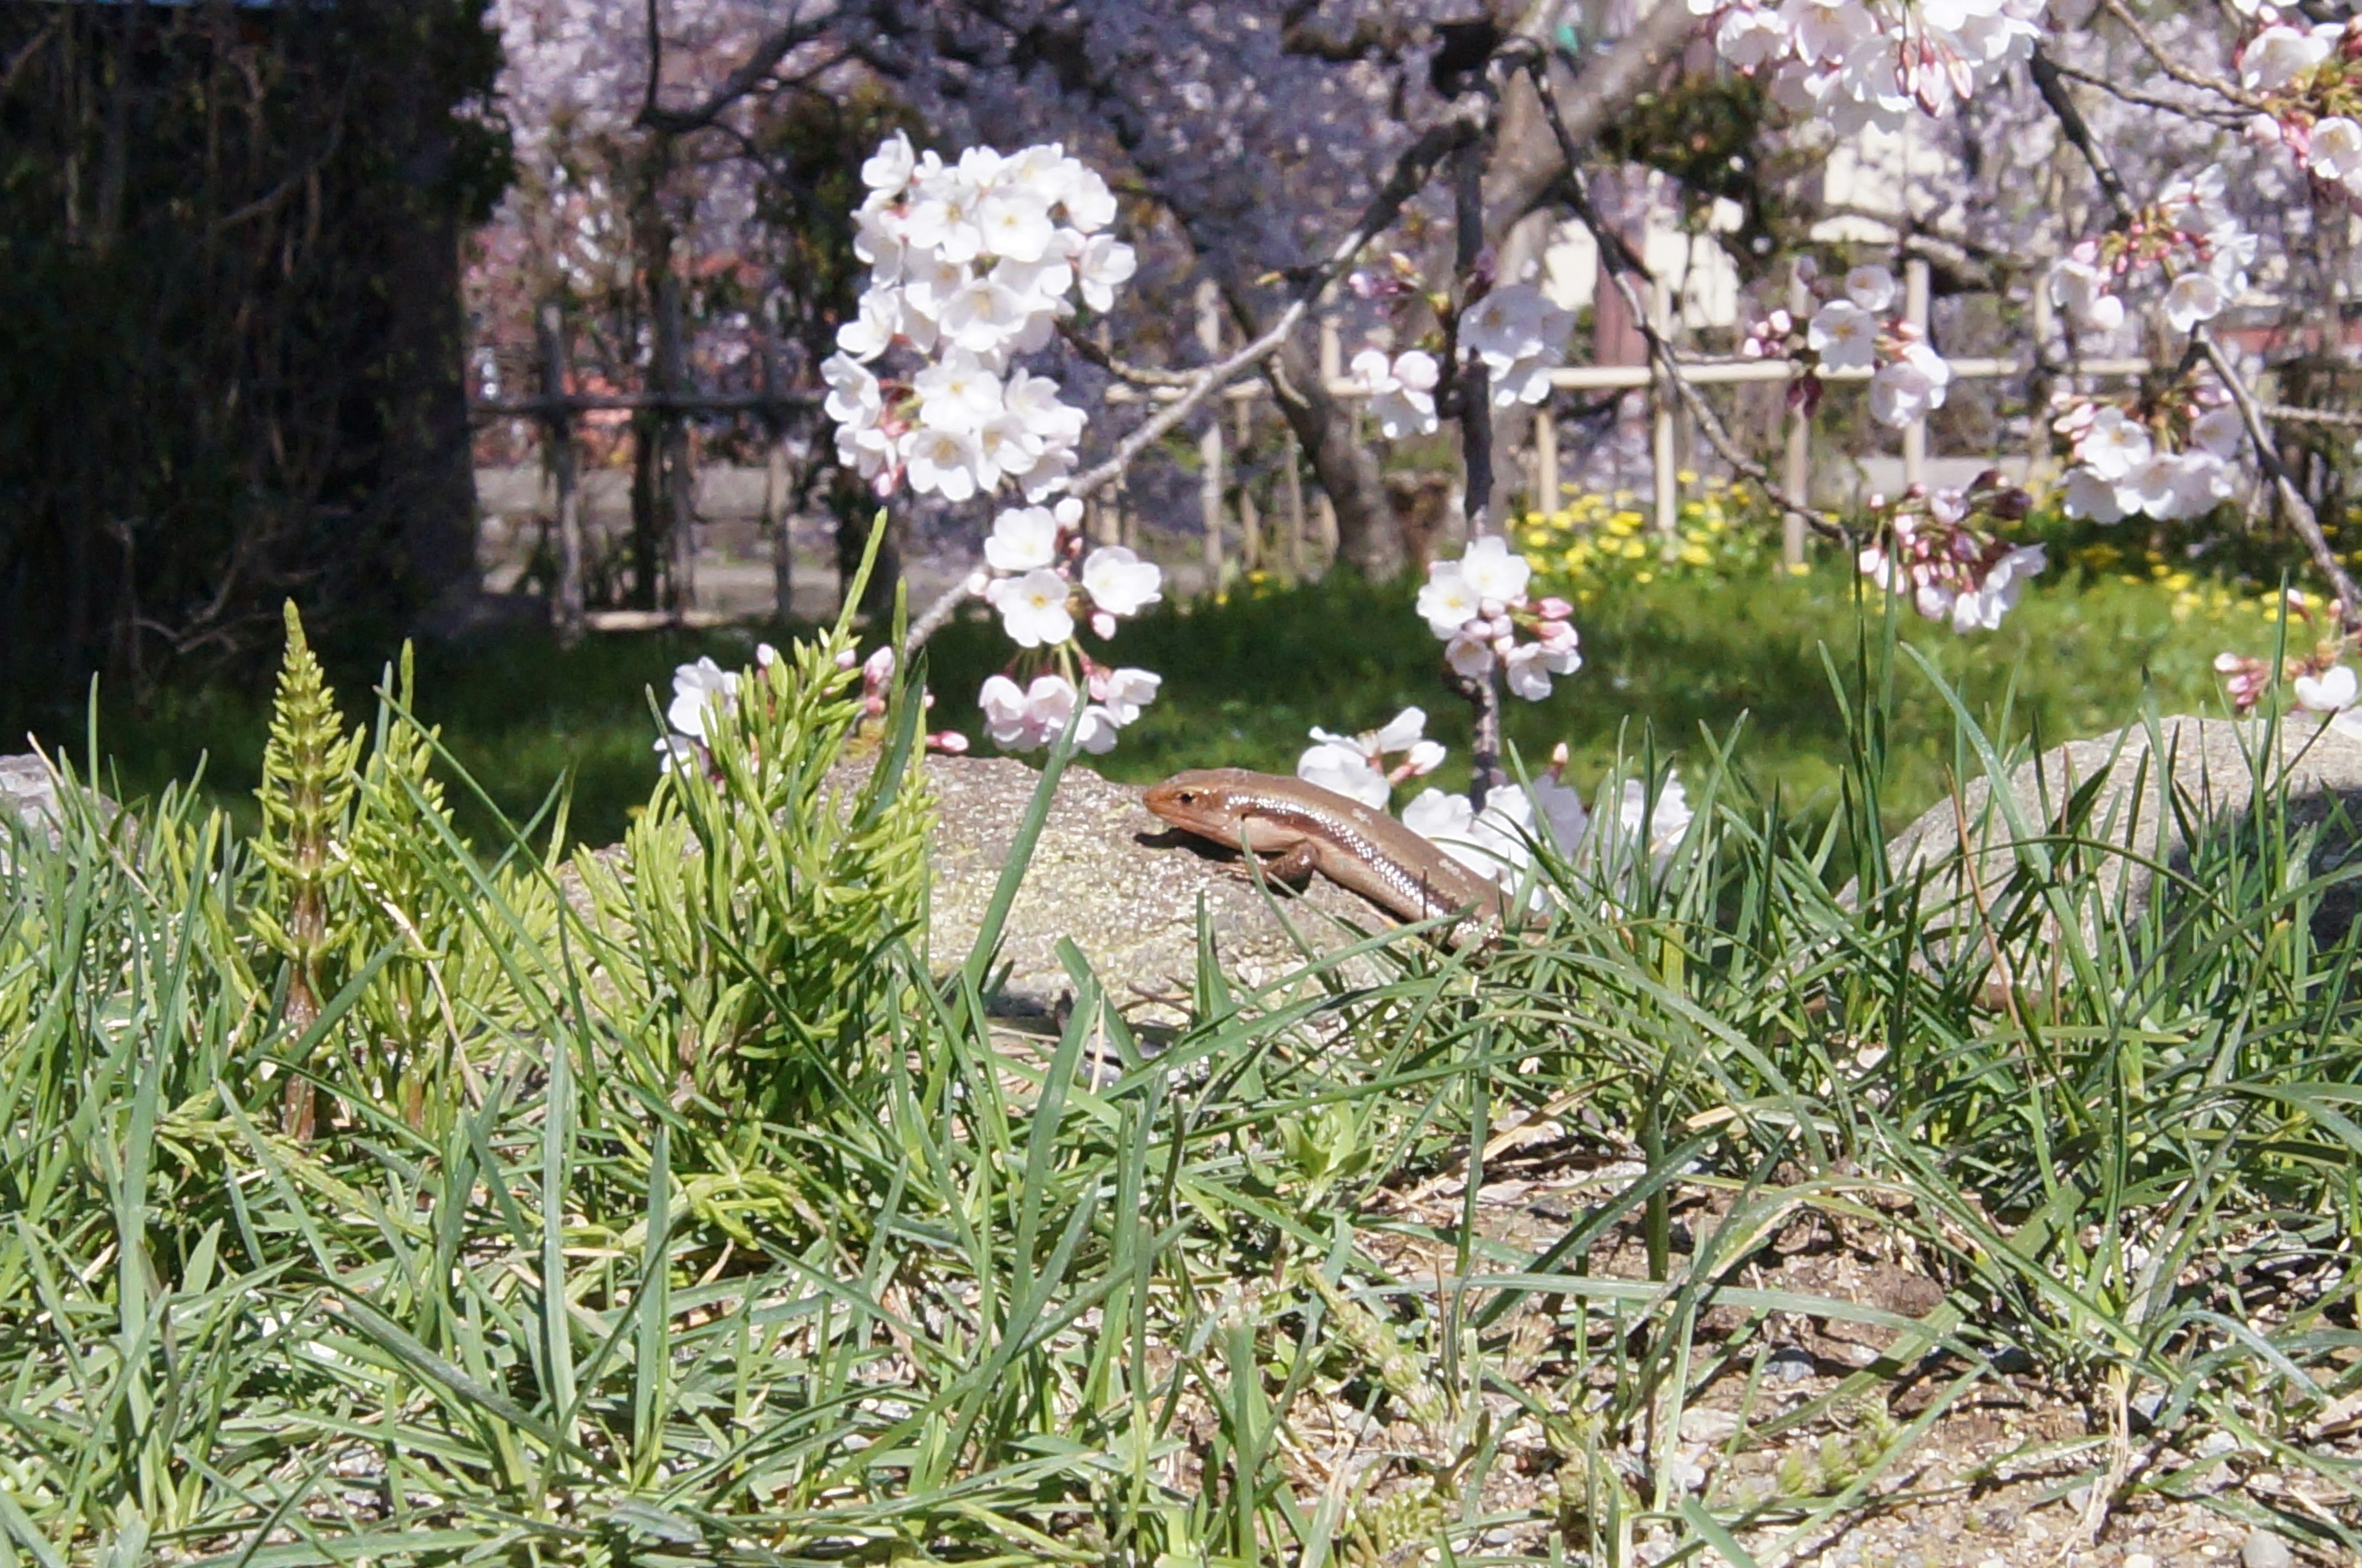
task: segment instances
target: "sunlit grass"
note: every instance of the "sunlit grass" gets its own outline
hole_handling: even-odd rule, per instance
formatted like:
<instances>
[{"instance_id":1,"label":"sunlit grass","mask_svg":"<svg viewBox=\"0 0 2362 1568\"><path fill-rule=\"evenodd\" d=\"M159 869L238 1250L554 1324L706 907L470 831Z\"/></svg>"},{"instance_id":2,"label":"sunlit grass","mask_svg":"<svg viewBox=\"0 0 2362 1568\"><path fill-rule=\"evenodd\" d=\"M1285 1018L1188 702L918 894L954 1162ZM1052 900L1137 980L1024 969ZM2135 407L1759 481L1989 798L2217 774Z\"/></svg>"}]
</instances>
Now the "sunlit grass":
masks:
<instances>
[{"instance_id":1,"label":"sunlit grass","mask_svg":"<svg viewBox=\"0 0 2362 1568\"><path fill-rule=\"evenodd\" d=\"M1562 741L1587 783L1646 730L1667 755L1695 756L1703 731L1722 734L1745 718L1742 750L1755 777L1810 818L1834 806L1840 742L1822 649L1847 653L1858 621L1855 579L1829 569L1793 579L1770 568L1744 580L1698 574L1614 585L1579 613L1586 666L1542 704L1510 703L1509 736L1536 765ZM1087 761L1110 778L1146 782L1183 767L1224 764L1290 772L1313 724L1348 732L1377 726L1407 704L1421 706L1464 768L1467 713L1439 680L1439 646L1410 610L1410 589L1379 589L1342 577L1315 586L1242 585L1221 602L1162 605L1122 630L1109 653L1164 676L1161 695L1112 754ZM734 668L749 660L756 633L602 635L564 653L538 635L419 652L425 715L503 810L522 817L570 772L575 830L584 843L616 842L655 772L647 691L667 695L672 666L707 652ZM1905 614L1901 634L1938 665L1996 735L2052 741L2098 733L2122 723L2147 690L2165 712L2213 711L2218 698L2210 661L2225 646L2268 652L2271 632L2245 593L2224 589L2222 614L2192 612L2204 585L2053 571L1995 633L1967 638ZM111 705L101 721L107 757L136 793L184 775L204 754L211 792L246 813L266 690L255 689L165 692L143 713ZM1888 808L1915 812L1943 789L1950 723L1939 701L1905 690L1896 696ZM929 654L938 723L977 733L972 695L1010 647L980 609L938 635ZM339 670L348 695L364 692L375 669Z\"/></svg>"}]
</instances>

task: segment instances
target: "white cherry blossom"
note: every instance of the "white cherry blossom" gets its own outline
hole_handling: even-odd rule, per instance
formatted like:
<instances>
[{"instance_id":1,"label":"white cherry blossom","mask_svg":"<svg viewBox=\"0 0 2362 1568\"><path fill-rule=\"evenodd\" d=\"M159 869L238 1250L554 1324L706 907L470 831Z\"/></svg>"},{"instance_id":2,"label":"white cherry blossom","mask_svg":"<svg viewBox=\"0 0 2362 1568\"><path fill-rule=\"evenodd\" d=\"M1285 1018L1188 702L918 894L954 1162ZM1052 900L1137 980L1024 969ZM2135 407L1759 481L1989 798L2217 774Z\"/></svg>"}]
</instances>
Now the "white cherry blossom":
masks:
<instances>
[{"instance_id":1,"label":"white cherry blossom","mask_svg":"<svg viewBox=\"0 0 2362 1568\"><path fill-rule=\"evenodd\" d=\"M1022 649L1063 644L1074 635L1075 624L1068 604L1071 589L1065 576L1043 567L1015 577L997 579L987 588L988 600L999 613L1005 633Z\"/></svg>"},{"instance_id":2,"label":"white cherry blossom","mask_svg":"<svg viewBox=\"0 0 2362 1568\"><path fill-rule=\"evenodd\" d=\"M1056 558L1060 525L1049 508L1035 506L1006 510L999 515L985 547L986 560L994 570L1014 576L1050 567Z\"/></svg>"},{"instance_id":3,"label":"white cherry blossom","mask_svg":"<svg viewBox=\"0 0 2362 1568\"><path fill-rule=\"evenodd\" d=\"M1153 563L1141 560L1133 550L1124 546L1107 546L1095 548L1084 561L1081 581L1096 608L1117 617L1131 617L1161 598L1162 569Z\"/></svg>"},{"instance_id":4,"label":"white cherry blossom","mask_svg":"<svg viewBox=\"0 0 2362 1568\"><path fill-rule=\"evenodd\" d=\"M1351 372L1367 396L1367 407L1387 438L1430 434L1440 427L1433 392L1440 377L1434 358L1419 350L1409 350L1391 360L1381 350L1370 349L1357 354L1351 363Z\"/></svg>"},{"instance_id":5,"label":"white cherry blossom","mask_svg":"<svg viewBox=\"0 0 2362 1568\"><path fill-rule=\"evenodd\" d=\"M2357 697L2357 677L2350 666L2337 664L2316 673L2308 671L2296 677L2292 683L2292 691L2298 705L2309 712L2335 713L2354 706Z\"/></svg>"}]
</instances>

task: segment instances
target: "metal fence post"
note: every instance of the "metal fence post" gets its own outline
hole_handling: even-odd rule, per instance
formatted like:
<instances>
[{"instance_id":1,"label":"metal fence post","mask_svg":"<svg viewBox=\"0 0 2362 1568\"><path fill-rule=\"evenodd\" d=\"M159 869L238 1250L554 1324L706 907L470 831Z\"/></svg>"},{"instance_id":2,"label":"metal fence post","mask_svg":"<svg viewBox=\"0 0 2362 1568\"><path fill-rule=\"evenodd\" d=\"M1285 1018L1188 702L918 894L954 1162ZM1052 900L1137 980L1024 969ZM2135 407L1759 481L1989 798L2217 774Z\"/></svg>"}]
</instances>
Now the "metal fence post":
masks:
<instances>
[{"instance_id":1,"label":"metal fence post","mask_svg":"<svg viewBox=\"0 0 2362 1568\"><path fill-rule=\"evenodd\" d=\"M760 525L770 540L774 585L774 621L784 624L790 616L793 600L793 509L789 504L787 418L781 405L773 403L762 416L766 438L766 471ZM763 387L766 393L775 398L780 390L778 338L774 331L765 333L762 345Z\"/></svg>"},{"instance_id":2,"label":"metal fence post","mask_svg":"<svg viewBox=\"0 0 2362 1568\"><path fill-rule=\"evenodd\" d=\"M569 390L568 356L560 306L554 301L543 303L536 314L542 361L543 395L547 401L545 427L548 463L553 485L558 547L557 577L552 591L550 607L553 629L561 646L578 642L584 629L585 603L582 523L571 414L563 402Z\"/></svg>"},{"instance_id":3,"label":"metal fence post","mask_svg":"<svg viewBox=\"0 0 2362 1568\"><path fill-rule=\"evenodd\" d=\"M696 555L694 479L686 412L679 403L689 390L679 283L669 271L663 277L658 289L656 353L657 389L665 404L658 412L658 506L668 537L668 565L672 609L684 617L694 607Z\"/></svg>"}]
</instances>

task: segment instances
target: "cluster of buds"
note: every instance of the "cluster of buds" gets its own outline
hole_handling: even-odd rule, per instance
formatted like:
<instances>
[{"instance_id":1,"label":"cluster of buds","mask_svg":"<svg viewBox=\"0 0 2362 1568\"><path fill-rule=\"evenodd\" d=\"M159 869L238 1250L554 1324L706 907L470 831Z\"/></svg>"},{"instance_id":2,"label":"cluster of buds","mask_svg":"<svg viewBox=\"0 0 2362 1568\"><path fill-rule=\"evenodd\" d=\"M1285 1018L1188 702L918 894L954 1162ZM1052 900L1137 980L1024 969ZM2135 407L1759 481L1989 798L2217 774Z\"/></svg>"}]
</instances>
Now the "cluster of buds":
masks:
<instances>
[{"instance_id":1,"label":"cluster of buds","mask_svg":"<svg viewBox=\"0 0 2362 1568\"><path fill-rule=\"evenodd\" d=\"M2025 583L2047 567L2047 552L2041 545L2012 546L1989 531L1990 525L2020 522L2029 510L2029 498L1990 469L1964 490L1934 491L1915 484L1897 501L1873 495L1870 509L1881 518L1877 538L1859 555L1860 570L1888 592L1909 594L1918 613L1930 620L1948 621L1959 633L1994 629L2021 596Z\"/></svg>"},{"instance_id":2,"label":"cluster of buds","mask_svg":"<svg viewBox=\"0 0 2362 1568\"><path fill-rule=\"evenodd\" d=\"M2224 178L2219 167L2211 166L2196 175L2178 176L2165 186L2158 201L2137 212L2128 223L2100 236L2081 239L2051 269L2050 293L2080 328L2113 332L2125 322L2125 291L2148 278L2167 282L2162 304L2167 318L2177 331L2187 332L2223 313L2246 289L2257 248L2257 237L2243 229L2224 205Z\"/></svg>"},{"instance_id":3,"label":"cluster of buds","mask_svg":"<svg viewBox=\"0 0 2362 1568\"><path fill-rule=\"evenodd\" d=\"M2331 624L2308 654L2286 656L2277 671L2300 710L2328 716L2334 725L2347 733L2362 727L2362 716L2354 712L2362 692L2362 682L2346 660L2354 649L2352 640L2342 628ZM2273 684L2274 668L2268 660L2226 651L2218 655L2213 668L2224 678L2227 693L2235 712L2244 716L2252 712ZM2286 611L2291 622L2314 623L2313 613L2305 594L2292 590L2286 594Z\"/></svg>"},{"instance_id":4,"label":"cluster of buds","mask_svg":"<svg viewBox=\"0 0 2362 1568\"><path fill-rule=\"evenodd\" d=\"M2079 395L2063 398L2052 428L2064 439L2074 462L2065 476L2060 500L2069 515L2105 525L2136 514L2166 522L2202 516L2236 492L2235 462L2245 436L2241 419L2225 389L2210 377L2192 377L2158 393L2111 403Z\"/></svg>"},{"instance_id":5,"label":"cluster of buds","mask_svg":"<svg viewBox=\"0 0 2362 1568\"><path fill-rule=\"evenodd\" d=\"M2239 54L2241 83L2264 106L2249 124L2249 136L2260 144L2287 146L2320 188L2351 204L2362 205L2362 24L2331 21L2304 27L2273 22L2243 46Z\"/></svg>"},{"instance_id":6,"label":"cluster of buds","mask_svg":"<svg viewBox=\"0 0 2362 1568\"><path fill-rule=\"evenodd\" d=\"M1461 560L1432 563L1416 606L1437 637L1446 643L1446 661L1454 672L1470 680L1487 680L1498 668L1510 692L1531 701L1548 697L1553 677L1573 675L1583 664L1570 602L1554 597L1533 600L1527 595L1532 567L1496 536L1473 540Z\"/></svg>"},{"instance_id":7,"label":"cluster of buds","mask_svg":"<svg viewBox=\"0 0 2362 1568\"><path fill-rule=\"evenodd\" d=\"M1807 322L1801 323L1784 308L1754 324L1740 349L1745 358L1789 359L1802 368L1789 386L1789 403L1808 416L1818 407L1823 390L1822 370L1871 371L1871 411L1879 421L1895 428L1906 427L1945 403L1952 373L1948 363L1929 345L1916 325L1894 314L1901 292L1891 271L1882 266L1862 265L1848 271L1840 293L1817 306ZM1807 259L1801 274L1808 284L1817 281Z\"/></svg>"}]
</instances>

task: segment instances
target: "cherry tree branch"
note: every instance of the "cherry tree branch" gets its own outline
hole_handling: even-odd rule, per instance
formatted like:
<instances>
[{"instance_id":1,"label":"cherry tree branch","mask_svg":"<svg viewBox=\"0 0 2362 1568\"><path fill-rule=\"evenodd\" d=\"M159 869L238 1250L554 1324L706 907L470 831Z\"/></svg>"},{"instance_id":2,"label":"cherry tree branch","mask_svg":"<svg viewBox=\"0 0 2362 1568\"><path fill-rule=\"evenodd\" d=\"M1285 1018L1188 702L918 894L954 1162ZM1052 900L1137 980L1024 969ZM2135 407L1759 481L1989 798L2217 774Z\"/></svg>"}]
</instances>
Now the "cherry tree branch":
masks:
<instances>
[{"instance_id":1,"label":"cherry tree branch","mask_svg":"<svg viewBox=\"0 0 2362 1568\"><path fill-rule=\"evenodd\" d=\"M2099 73L2054 61L2052 66L2060 75L2105 93L2125 103L2235 129L2248 116L2243 112L2227 109L2209 109L2193 104L2176 102L2125 87Z\"/></svg>"},{"instance_id":2,"label":"cherry tree branch","mask_svg":"<svg viewBox=\"0 0 2362 1568\"><path fill-rule=\"evenodd\" d=\"M2362 629L2362 593L2326 537L2317 515L2278 452L2260 403L2206 323L2194 325L2190 334L2192 349L2207 361L2230 395L2282 514L2299 536L2337 603L2341 624L2349 632ZM2137 211L2122 179L2069 94L2059 71L2044 51L2037 50L2030 61L2033 79L2065 135L2091 170L2120 223L2129 223ZM2120 9L2120 0L2108 0L2112 11Z\"/></svg>"},{"instance_id":3,"label":"cherry tree branch","mask_svg":"<svg viewBox=\"0 0 2362 1568\"><path fill-rule=\"evenodd\" d=\"M1129 384L1148 389L1187 389L1195 385L1197 376L1193 373L1141 366L1118 359L1108 350L1076 329L1070 320L1056 324L1061 337L1081 359Z\"/></svg>"},{"instance_id":4,"label":"cherry tree branch","mask_svg":"<svg viewBox=\"0 0 2362 1568\"><path fill-rule=\"evenodd\" d=\"M714 92L695 107L683 110L666 109L658 103L662 46L657 28L657 0L647 0L649 73L644 105L636 123L645 127L679 135L709 127L738 102L764 87L781 61L801 45L822 35L832 18L827 13L808 22L799 3L788 22L765 36Z\"/></svg>"},{"instance_id":5,"label":"cherry tree branch","mask_svg":"<svg viewBox=\"0 0 2362 1568\"><path fill-rule=\"evenodd\" d=\"M2157 39L2139 17L2121 0L2103 0L2103 8L2119 21L2167 77L2186 86L2223 97L2253 113L2268 112L2264 100L2235 83L2193 71L2173 56Z\"/></svg>"},{"instance_id":6,"label":"cherry tree branch","mask_svg":"<svg viewBox=\"0 0 2362 1568\"><path fill-rule=\"evenodd\" d=\"M1064 493L1084 499L1120 479L1139 455L1162 438L1240 375L1279 351L1308 315L1320 294L1350 268L1367 246L1396 221L1405 204L1428 184L1443 160L1480 135L1481 121L1463 108L1459 108L1423 133L1402 153L1355 225L1319 264L1294 273L1290 301L1270 327L1241 349L1189 376L1181 396L1159 409L1122 438L1107 459L1069 481ZM911 624L902 647L906 658L915 654L978 589L973 574L944 591Z\"/></svg>"},{"instance_id":7,"label":"cherry tree branch","mask_svg":"<svg viewBox=\"0 0 2362 1568\"><path fill-rule=\"evenodd\" d=\"M1789 495L1763 464L1739 447L1699 389L1687 379L1672 345L1658 328L1632 283L1634 275L1648 282L1649 274L1627 241L1601 219L1588 192L1579 144L1569 128L1544 61L1530 60L1528 68L1566 163L1558 185L1572 211L1592 234L1603 258L1608 259L1607 272L1632 320L1638 323L1650 357L1663 380L1679 396L1713 448L1733 470L1757 487L1783 513L1798 517L1820 535L1852 545L1852 534L1838 518Z\"/></svg>"}]
</instances>

